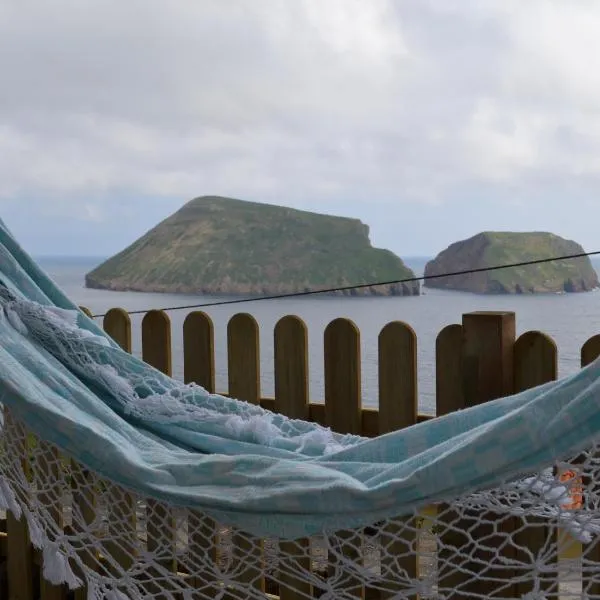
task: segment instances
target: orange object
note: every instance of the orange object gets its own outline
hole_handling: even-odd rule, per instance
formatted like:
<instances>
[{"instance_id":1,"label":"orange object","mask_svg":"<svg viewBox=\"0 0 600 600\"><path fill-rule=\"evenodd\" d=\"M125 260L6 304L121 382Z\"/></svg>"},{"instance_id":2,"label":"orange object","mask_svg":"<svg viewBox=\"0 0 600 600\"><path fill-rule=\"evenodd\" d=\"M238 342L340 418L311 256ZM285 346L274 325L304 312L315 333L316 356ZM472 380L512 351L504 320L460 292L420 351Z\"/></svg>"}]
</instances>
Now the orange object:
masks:
<instances>
[{"instance_id":1,"label":"orange object","mask_svg":"<svg viewBox=\"0 0 600 600\"><path fill-rule=\"evenodd\" d=\"M561 508L565 510L574 510L582 508L583 502L583 481L577 470L568 465L564 465L562 470L559 466L559 481L561 482L568 483L569 494L571 501L561 505Z\"/></svg>"}]
</instances>

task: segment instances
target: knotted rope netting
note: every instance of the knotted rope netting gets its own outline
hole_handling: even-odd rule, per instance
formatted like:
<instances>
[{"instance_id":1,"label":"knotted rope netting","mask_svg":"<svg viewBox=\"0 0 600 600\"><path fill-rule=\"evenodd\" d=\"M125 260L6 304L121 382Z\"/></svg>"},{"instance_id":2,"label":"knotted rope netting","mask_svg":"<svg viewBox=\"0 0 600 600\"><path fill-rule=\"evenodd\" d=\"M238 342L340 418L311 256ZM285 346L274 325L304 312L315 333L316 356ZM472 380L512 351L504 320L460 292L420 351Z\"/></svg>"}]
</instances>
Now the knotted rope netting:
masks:
<instances>
[{"instance_id":1,"label":"knotted rope netting","mask_svg":"<svg viewBox=\"0 0 600 600\"><path fill-rule=\"evenodd\" d=\"M373 439L342 435L313 423L295 420L173 380L122 350L60 292L0 226L0 400L4 413L0 436L0 509L8 512L8 553L20 551L25 536L40 550L42 575L51 582L85 590L89 599L283 598L431 598L460 600L464 598L600 598L600 508L598 500L600 457L600 365L598 361L571 377Z\"/></svg>"},{"instance_id":2,"label":"knotted rope netting","mask_svg":"<svg viewBox=\"0 0 600 600\"><path fill-rule=\"evenodd\" d=\"M435 504L359 528L345 531L324 530L315 535L296 539L256 536L226 523L218 523L204 512L137 495L97 475L61 454L56 448L35 437L7 413L0 438L0 505L25 522L34 546L42 551L43 577L54 583L66 583L73 589L85 586L89 599L195 598L266 599L266 593L283 598L354 598L358 597L443 599L474 598L600 598L600 549L596 543L600 529L600 508L597 494L600 465L598 446L578 455L569 465L561 464L530 477L508 482L493 489L462 495L451 502Z\"/></svg>"}]
</instances>

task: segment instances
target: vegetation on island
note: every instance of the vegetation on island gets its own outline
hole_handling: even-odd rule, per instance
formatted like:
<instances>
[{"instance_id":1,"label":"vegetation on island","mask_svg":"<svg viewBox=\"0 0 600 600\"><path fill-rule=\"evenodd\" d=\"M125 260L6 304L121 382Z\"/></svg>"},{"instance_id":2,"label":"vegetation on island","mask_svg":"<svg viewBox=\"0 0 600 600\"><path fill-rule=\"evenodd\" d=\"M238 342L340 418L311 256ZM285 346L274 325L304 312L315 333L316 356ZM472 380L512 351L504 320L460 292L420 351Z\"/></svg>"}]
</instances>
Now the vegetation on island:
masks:
<instances>
[{"instance_id":1,"label":"vegetation on island","mask_svg":"<svg viewBox=\"0 0 600 600\"><path fill-rule=\"evenodd\" d=\"M123 291L158 292L222 295L267 295L355 285L414 277L414 273L391 251L372 247L369 238L369 227L357 219L326 215L279 206L215 196L204 196L192 200L122 251L110 258L86 275L86 287ZM408 283L365 288L340 292L346 295L419 295L419 283Z\"/></svg>"},{"instance_id":2,"label":"vegetation on island","mask_svg":"<svg viewBox=\"0 0 600 600\"><path fill-rule=\"evenodd\" d=\"M429 276L452 272L490 267L584 253L582 246L575 242L547 232L482 232L470 238L452 244L426 265L425 276ZM599 287L598 276L588 256L574 259L562 260L531 265L426 280L425 287L488 294L566 293L588 291Z\"/></svg>"}]
</instances>

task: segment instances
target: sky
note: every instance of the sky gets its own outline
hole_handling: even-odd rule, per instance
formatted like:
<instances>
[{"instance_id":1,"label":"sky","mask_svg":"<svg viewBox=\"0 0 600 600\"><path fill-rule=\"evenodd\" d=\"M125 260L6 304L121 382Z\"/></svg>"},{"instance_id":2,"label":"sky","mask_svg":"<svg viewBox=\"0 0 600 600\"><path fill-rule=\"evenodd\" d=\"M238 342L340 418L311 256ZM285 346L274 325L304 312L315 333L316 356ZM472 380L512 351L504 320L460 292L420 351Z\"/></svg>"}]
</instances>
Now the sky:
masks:
<instances>
[{"instance_id":1,"label":"sky","mask_svg":"<svg viewBox=\"0 0 600 600\"><path fill-rule=\"evenodd\" d=\"M591 0L198 0L2 0L0 7L0 216L27 251L35 255L107 256L116 253L193 197L215 194L358 218L370 226L372 244L390 249L402 256L433 256L453 242L484 230L549 231L580 242L588 252L600 249L600 68L600 1Z\"/></svg>"}]
</instances>

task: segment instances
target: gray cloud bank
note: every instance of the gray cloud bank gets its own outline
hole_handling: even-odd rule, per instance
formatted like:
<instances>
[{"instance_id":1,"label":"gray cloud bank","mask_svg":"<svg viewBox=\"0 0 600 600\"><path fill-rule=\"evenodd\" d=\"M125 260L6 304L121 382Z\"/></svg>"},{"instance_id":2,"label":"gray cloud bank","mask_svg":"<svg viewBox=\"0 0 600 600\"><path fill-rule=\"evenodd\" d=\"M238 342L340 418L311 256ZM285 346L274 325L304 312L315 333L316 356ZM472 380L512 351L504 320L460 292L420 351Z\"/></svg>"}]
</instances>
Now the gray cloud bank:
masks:
<instances>
[{"instance_id":1,"label":"gray cloud bank","mask_svg":"<svg viewBox=\"0 0 600 600\"><path fill-rule=\"evenodd\" d=\"M600 216L600 203L594 199L600 161L600 72L594 64L600 49L600 3L591 0L568 3L557 0L201 0L83 0L79 2L5 0L0 6L0 204L7 219L35 251L60 249L94 253L80 247L92 238L99 253L114 251L194 195L215 193L358 216L373 224L374 240L403 251L429 252L480 228L511 227L553 228L593 245L593 231L581 212ZM65 232L84 231L68 245L64 240Z\"/></svg>"}]
</instances>

